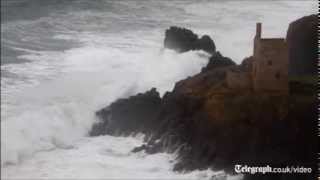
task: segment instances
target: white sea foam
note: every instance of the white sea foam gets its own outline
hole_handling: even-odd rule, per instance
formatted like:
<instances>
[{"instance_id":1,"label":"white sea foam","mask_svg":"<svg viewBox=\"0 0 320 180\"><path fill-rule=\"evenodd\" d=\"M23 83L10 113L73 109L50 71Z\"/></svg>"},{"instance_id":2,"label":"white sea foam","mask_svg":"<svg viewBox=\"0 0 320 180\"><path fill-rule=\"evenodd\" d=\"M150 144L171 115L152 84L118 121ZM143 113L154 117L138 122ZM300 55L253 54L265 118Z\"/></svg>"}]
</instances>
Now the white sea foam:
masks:
<instances>
[{"instance_id":1,"label":"white sea foam","mask_svg":"<svg viewBox=\"0 0 320 180\"><path fill-rule=\"evenodd\" d=\"M213 172L209 170L197 171L186 173L177 173L172 171L173 168L174 156L168 154L162 153L152 155L148 155L142 152L138 153L130 153L131 149L136 146L141 145L142 141L142 137L130 137L126 138L122 137L100 136L101 137L87 138L83 138L75 143L71 149L63 149L51 150L44 152L40 152L36 154L31 158L26 160L23 164L17 167L7 166L2 172L2 178L27 179L70 179L104 179L107 177L110 179L136 179L139 177L145 179L209 179L215 175L223 174L223 172ZM229 176L227 180L237 179L241 177Z\"/></svg>"},{"instance_id":2,"label":"white sea foam","mask_svg":"<svg viewBox=\"0 0 320 180\"><path fill-rule=\"evenodd\" d=\"M175 82L187 76L200 72L201 67L207 63L207 58L197 55L204 52L190 52L183 54L178 54L170 50L166 50L161 53L158 51L140 54L132 53L125 53L120 50L106 47L84 47L67 51L63 54L65 71L62 75L50 80L42 81L38 85L26 88L22 92L15 94L16 105L10 112L10 114L4 114L4 118L1 122L2 138L1 142L2 164L9 163L16 163L24 157L32 154L35 152L60 147L67 147L72 146L73 141L86 135L94 121L94 112L100 108L120 97L126 97L136 93L145 91L153 87L157 87L162 94L172 89Z\"/></svg>"}]
</instances>

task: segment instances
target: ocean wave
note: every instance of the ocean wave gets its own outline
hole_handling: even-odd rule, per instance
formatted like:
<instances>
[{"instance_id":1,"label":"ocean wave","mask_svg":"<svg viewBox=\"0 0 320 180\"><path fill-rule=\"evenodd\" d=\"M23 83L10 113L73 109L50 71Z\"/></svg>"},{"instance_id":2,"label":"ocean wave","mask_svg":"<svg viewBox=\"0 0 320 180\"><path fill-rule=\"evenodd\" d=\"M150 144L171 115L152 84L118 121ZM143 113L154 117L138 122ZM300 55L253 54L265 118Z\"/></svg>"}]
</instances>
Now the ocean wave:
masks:
<instances>
[{"instance_id":1,"label":"ocean wave","mask_svg":"<svg viewBox=\"0 0 320 180\"><path fill-rule=\"evenodd\" d=\"M86 135L95 119L93 114L96 110L120 97L126 97L153 87L157 87L163 95L163 93L172 89L175 82L188 76L200 72L201 67L207 64L207 58L199 56L198 53L206 54L203 52L190 52L182 54L178 54L167 49L160 54L159 49L149 53L141 52L140 54L124 52L118 49L103 47L89 47L73 49L65 52L63 61L65 68L65 73L50 80L40 81L38 85L23 89L20 93L13 94L17 100L16 105L11 107L10 113L5 116L1 122L1 142L2 164L17 163L36 152L53 148L67 147L72 145L74 141ZM36 69L40 72L47 72L46 70ZM34 59L36 57L32 56L28 58Z\"/></svg>"}]
</instances>

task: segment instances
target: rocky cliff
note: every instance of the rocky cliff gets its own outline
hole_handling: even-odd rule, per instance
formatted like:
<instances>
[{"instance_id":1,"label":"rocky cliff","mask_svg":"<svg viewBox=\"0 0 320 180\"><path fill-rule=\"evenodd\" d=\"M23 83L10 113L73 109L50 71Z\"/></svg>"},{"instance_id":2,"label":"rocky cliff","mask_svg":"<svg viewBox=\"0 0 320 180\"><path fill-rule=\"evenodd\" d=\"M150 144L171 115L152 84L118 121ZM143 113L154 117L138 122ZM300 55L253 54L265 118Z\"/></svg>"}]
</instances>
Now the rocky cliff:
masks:
<instances>
[{"instance_id":1,"label":"rocky cliff","mask_svg":"<svg viewBox=\"0 0 320 180\"><path fill-rule=\"evenodd\" d=\"M245 165L282 167L287 165L312 167L315 173L300 175L296 174L292 175L287 174L245 175L245 179L276 179L315 179L317 147L317 112L316 83L296 80L290 81L290 94L284 94L256 92L249 88L230 87L228 83L228 71L246 72L250 63L250 58L245 59L241 65L237 65L229 58L222 56L219 52L214 52L207 66L198 74L181 81L177 82L172 92L167 92L161 99L155 89L126 99L120 99L109 106L97 112L97 116L101 118L101 122L94 125L90 135L110 134L115 135L128 135L133 133L142 132L146 134L146 142L143 146L135 148L132 152L144 151L148 153L167 152L177 152L178 158L174 169L178 171L211 168L217 170L224 170L229 173L234 173L234 166L238 164Z\"/></svg>"},{"instance_id":2,"label":"rocky cliff","mask_svg":"<svg viewBox=\"0 0 320 180\"><path fill-rule=\"evenodd\" d=\"M299 75L297 76L312 74L316 74L317 72L318 56L317 51L318 53L318 37L317 33L318 21L317 15L309 15L311 16L306 16L295 21L290 24L288 30L286 39L288 43L289 53L290 65L289 63L290 69L289 74L292 75Z\"/></svg>"}]
</instances>

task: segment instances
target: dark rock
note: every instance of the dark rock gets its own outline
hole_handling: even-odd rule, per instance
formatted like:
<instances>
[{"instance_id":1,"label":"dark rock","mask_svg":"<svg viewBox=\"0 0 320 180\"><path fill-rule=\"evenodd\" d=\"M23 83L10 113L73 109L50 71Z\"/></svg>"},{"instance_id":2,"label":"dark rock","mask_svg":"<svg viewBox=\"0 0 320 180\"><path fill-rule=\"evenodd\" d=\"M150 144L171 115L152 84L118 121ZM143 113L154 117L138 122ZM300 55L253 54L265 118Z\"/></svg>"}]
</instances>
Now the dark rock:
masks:
<instances>
[{"instance_id":1,"label":"dark rock","mask_svg":"<svg viewBox=\"0 0 320 180\"><path fill-rule=\"evenodd\" d=\"M229 58L227 57L222 56L220 53L221 52L217 52L215 53L211 56L207 65L207 66L202 69L202 72L208 71L213 69L216 68L235 65L237 64Z\"/></svg>"},{"instance_id":2,"label":"dark rock","mask_svg":"<svg viewBox=\"0 0 320 180\"><path fill-rule=\"evenodd\" d=\"M213 41L208 35L205 35L200 38L200 39L196 41L195 45L195 49L199 50L203 50L211 54L214 54L216 49L215 45Z\"/></svg>"},{"instance_id":3,"label":"dark rock","mask_svg":"<svg viewBox=\"0 0 320 180\"><path fill-rule=\"evenodd\" d=\"M120 135L118 134L128 135L134 133L142 132L148 134L156 125L155 121L160 107L161 99L158 92L154 88L144 93L130 97L127 99L120 99L113 103L109 106L95 113L101 121L95 124L92 129L90 133L91 136L103 135L105 134Z\"/></svg>"},{"instance_id":4,"label":"dark rock","mask_svg":"<svg viewBox=\"0 0 320 180\"><path fill-rule=\"evenodd\" d=\"M164 47L175 50L178 52L184 52L195 49L194 48L194 45L197 40L198 40L198 36L195 34L190 30L184 28L174 27L170 27L170 29L166 30L165 34Z\"/></svg>"},{"instance_id":5,"label":"dark rock","mask_svg":"<svg viewBox=\"0 0 320 180\"><path fill-rule=\"evenodd\" d=\"M250 92L237 92L226 89L223 82L225 74L229 67L221 68L215 68L177 83L173 91L165 95L162 100L154 90L130 98L126 100L119 100L104 110L112 113L111 124L106 125L123 132L121 134L129 134L135 132L146 132L150 137L145 144L132 150L134 152L144 151L151 154L159 152L178 152L178 160L173 169L179 171L212 168L216 170L224 170L228 173L234 174L234 164L243 164L254 166L263 166L268 165L276 167L288 165L311 167L316 169L317 142L316 130L317 120L317 100L308 93L304 94L297 90L293 95L257 94ZM109 115L101 110L101 118L108 119ZM288 176L281 176L282 179L288 179ZM141 127L141 123L150 125ZM268 179L274 176L260 177ZM247 175L246 178L256 178ZM303 84L299 84L299 88L302 88Z\"/></svg>"},{"instance_id":6,"label":"dark rock","mask_svg":"<svg viewBox=\"0 0 320 180\"><path fill-rule=\"evenodd\" d=\"M161 144L157 143L147 143L149 144L144 144L140 146L134 148L131 152L137 152L144 151L149 154L153 154L163 151L162 146Z\"/></svg>"},{"instance_id":7,"label":"dark rock","mask_svg":"<svg viewBox=\"0 0 320 180\"><path fill-rule=\"evenodd\" d=\"M175 27L170 27L170 28L166 30L165 34L164 47L170 49L172 49L180 53L192 50L203 50L211 54L215 52L215 45L213 41L209 36L206 35L202 36L199 40L198 35L194 34L191 30L183 28Z\"/></svg>"},{"instance_id":8,"label":"dark rock","mask_svg":"<svg viewBox=\"0 0 320 180\"><path fill-rule=\"evenodd\" d=\"M147 146L145 150L146 152L146 153L150 154L154 154L162 151L162 147L161 144L157 143L150 145Z\"/></svg>"},{"instance_id":9,"label":"dark rock","mask_svg":"<svg viewBox=\"0 0 320 180\"><path fill-rule=\"evenodd\" d=\"M287 33L286 39L288 44L289 56L289 75L300 75L317 74L318 54L317 56L318 48L318 37L317 33L318 21L317 15L309 15L311 16L306 16L295 21L290 24Z\"/></svg>"},{"instance_id":10,"label":"dark rock","mask_svg":"<svg viewBox=\"0 0 320 180\"><path fill-rule=\"evenodd\" d=\"M155 89L126 99L121 99L96 113L103 120L91 130L93 135L106 134L121 134L128 135L132 133L143 132L148 137L145 144L132 150L134 152L144 151L148 153L167 152L178 152L178 158L173 170L179 171L212 168L216 170L223 170L228 173L234 174L234 165L241 164L252 166L264 166L269 165L274 167L291 166L297 166L312 167L315 173L317 168L317 112L317 100L314 85L295 81L290 83L290 94L264 93L254 92L250 90L242 91L228 88L226 84L227 71L234 69L246 72L250 69L252 58L246 58L241 65L237 65L229 58L223 56L218 52L214 52L207 67L198 74L181 81L177 82L172 92L167 92L161 100ZM246 175L245 179L291 179L289 174L277 175L268 174L261 176ZM189 30L184 30L190 39L196 38ZM308 179L315 174L306 174L303 178ZM174 28L170 31L181 32ZM168 43L173 47L179 46Z\"/></svg>"},{"instance_id":11,"label":"dark rock","mask_svg":"<svg viewBox=\"0 0 320 180\"><path fill-rule=\"evenodd\" d=\"M144 144L140 146L134 148L131 152L135 152L134 153L142 151L146 149L147 148L146 144Z\"/></svg>"}]
</instances>

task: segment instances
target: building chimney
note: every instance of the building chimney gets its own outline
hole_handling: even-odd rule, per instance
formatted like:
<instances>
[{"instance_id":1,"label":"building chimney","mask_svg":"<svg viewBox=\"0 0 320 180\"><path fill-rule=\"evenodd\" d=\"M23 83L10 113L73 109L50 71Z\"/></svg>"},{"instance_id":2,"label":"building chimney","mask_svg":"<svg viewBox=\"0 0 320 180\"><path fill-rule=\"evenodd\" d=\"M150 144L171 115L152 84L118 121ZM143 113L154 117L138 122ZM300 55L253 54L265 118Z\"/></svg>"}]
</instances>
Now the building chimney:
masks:
<instances>
[{"instance_id":1,"label":"building chimney","mask_svg":"<svg viewBox=\"0 0 320 180\"><path fill-rule=\"evenodd\" d=\"M256 38L261 39L261 33L262 23L257 23L256 26Z\"/></svg>"}]
</instances>

